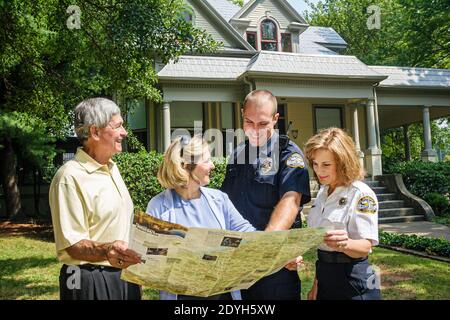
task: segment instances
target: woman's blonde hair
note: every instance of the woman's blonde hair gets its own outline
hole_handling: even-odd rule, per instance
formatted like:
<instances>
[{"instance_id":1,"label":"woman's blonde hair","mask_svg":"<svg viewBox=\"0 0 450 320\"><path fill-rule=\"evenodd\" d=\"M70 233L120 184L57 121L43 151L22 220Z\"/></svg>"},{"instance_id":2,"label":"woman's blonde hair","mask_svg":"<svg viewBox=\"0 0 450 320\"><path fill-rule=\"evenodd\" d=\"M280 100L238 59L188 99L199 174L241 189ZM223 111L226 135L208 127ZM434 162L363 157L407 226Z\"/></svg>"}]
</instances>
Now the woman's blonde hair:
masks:
<instances>
[{"instance_id":1,"label":"woman's blonde hair","mask_svg":"<svg viewBox=\"0 0 450 320\"><path fill-rule=\"evenodd\" d=\"M190 139L183 137L175 139L170 145L164 155L163 163L160 165L157 176L159 182L165 189L173 189L186 186L191 178L198 182L200 181L191 173L202 158L205 151L210 149L209 148L208 144L201 136L197 135Z\"/></svg>"},{"instance_id":2,"label":"woman's blonde hair","mask_svg":"<svg viewBox=\"0 0 450 320\"><path fill-rule=\"evenodd\" d=\"M361 166L354 142L350 136L346 132L339 128L327 128L329 129L324 129L309 139L305 145L305 155L309 163L310 167L313 167L313 161L315 153L320 149L328 150L333 154L336 164L338 183L348 186L355 180L362 180L365 174L363 169ZM314 174L317 180L317 178L315 171Z\"/></svg>"}]
</instances>

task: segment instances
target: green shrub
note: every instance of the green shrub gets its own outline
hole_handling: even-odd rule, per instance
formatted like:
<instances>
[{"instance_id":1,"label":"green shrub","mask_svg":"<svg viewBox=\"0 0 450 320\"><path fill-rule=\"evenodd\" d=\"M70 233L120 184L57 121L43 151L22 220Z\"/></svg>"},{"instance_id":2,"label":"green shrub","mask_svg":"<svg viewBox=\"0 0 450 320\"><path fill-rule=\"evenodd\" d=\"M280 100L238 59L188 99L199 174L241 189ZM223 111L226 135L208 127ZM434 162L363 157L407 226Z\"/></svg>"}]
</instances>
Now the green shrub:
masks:
<instances>
[{"instance_id":1,"label":"green shrub","mask_svg":"<svg viewBox=\"0 0 450 320\"><path fill-rule=\"evenodd\" d=\"M150 152L142 151L138 153L129 153L125 152L114 156L114 160L117 164L134 203L135 207L145 211L149 200L164 190L160 185L157 179L158 168L162 162L163 155L152 151ZM208 187L215 188L219 188L223 182L226 166L226 159L222 158L215 158L213 161L216 168L211 172L211 181Z\"/></svg>"},{"instance_id":2,"label":"green shrub","mask_svg":"<svg viewBox=\"0 0 450 320\"><path fill-rule=\"evenodd\" d=\"M386 232L380 232L379 236L381 245L382 244L395 247L400 247L413 250L425 252L431 255L436 255L444 257L450 257L450 241L444 239L432 238L425 237L414 235L399 234Z\"/></svg>"},{"instance_id":3,"label":"green shrub","mask_svg":"<svg viewBox=\"0 0 450 320\"><path fill-rule=\"evenodd\" d=\"M406 186L410 192L422 198L424 198L426 194L433 193L438 193L445 196L448 195L450 187L450 162L440 162L436 163L416 161L411 161L409 162L401 162L391 165L386 173L398 173L402 175Z\"/></svg>"},{"instance_id":4,"label":"green shrub","mask_svg":"<svg viewBox=\"0 0 450 320\"><path fill-rule=\"evenodd\" d=\"M432 192L430 193L429 193L424 196L424 200L431 206L433 210L436 215L442 216L448 213L449 211L449 200L444 196L438 193Z\"/></svg>"}]
</instances>

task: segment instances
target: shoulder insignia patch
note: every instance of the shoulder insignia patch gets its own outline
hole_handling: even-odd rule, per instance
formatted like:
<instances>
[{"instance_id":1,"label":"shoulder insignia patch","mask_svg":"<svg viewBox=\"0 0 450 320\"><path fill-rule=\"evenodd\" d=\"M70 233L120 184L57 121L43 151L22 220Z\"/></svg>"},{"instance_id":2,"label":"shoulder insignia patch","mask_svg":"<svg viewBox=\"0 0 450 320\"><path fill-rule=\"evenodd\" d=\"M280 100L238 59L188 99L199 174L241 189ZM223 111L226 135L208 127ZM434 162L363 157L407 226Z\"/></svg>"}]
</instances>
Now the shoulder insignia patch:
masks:
<instances>
[{"instance_id":1,"label":"shoulder insignia patch","mask_svg":"<svg viewBox=\"0 0 450 320\"><path fill-rule=\"evenodd\" d=\"M372 197L368 196L362 196L358 201L356 210L360 213L371 214L373 214L377 212L377 207L376 202Z\"/></svg>"},{"instance_id":2,"label":"shoulder insignia patch","mask_svg":"<svg viewBox=\"0 0 450 320\"><path fill-rule=\"evenodd\" d=\"M305 164L302 156L298 153L293 153L293 154L289 156L290 157L286 160L286 164L288 167L295 168L304 168L305 166Z\"/></svg>"}]
</instances>

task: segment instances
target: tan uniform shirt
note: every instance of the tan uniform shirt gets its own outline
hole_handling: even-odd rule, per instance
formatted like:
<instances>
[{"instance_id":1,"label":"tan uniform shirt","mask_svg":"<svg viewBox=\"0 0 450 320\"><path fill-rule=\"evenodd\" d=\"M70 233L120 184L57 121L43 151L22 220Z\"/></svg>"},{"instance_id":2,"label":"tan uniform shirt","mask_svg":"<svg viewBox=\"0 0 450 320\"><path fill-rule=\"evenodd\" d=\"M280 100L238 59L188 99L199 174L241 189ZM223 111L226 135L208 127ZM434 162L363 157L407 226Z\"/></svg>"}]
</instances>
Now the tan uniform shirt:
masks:
<instances>
[{"instance_id":1,"label":"tan uniform shirt","mask_svg":"<svg viewBox=\"0 0 450 320\"><path fill-rule=\"evenodd\" d=\"M58 259L63 263L70 265L85 264L89 262L76 260L70 257L65 249L84 239L101 242L111 242L117 240L128 241L133 212L133 204L129 193L116 165L111 159L107 165L100 165L79 147L74 159L67 162L58 170L50 185L49 197ZM110 265L108 261L92 263L100 265Z\"/></svg>"}]
</instances>

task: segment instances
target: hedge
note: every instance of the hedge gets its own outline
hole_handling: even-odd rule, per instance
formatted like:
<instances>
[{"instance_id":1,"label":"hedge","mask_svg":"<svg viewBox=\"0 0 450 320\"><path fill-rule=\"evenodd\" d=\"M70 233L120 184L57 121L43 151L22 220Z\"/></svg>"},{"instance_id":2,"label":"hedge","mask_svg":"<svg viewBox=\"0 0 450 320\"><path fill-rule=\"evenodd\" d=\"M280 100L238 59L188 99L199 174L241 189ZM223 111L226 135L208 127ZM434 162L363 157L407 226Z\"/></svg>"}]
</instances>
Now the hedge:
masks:
<instances>
[{"instance_id":1,"label":"hedge","mask_svg":"<svg viewBox=\"0 0 450 320\"><path fill-rule=\"evenodd\" d=\"M425 252L431 255L435 255L450 258L450 241L442 238L431 238L414 235L399 234L387 232L380 231L379 237L380 239L380 243L386 245L394 247L400 247L413 250Z\"/></svg>"},{"instance_id":2,"label":"hedge","mask_svg":"<svg viewBox=\"0 0 450 320\"><path fill-rule=\"evenodd\" d=\"M449 192L450 188L450 162L440 162L436 163L417 161L411 161L407 162L400 162L390 165L387 169L387 173L398 173L402 175L405 184L409 191L423 199L429 203L436 215L444 215L450 212Z\"/></svg>"},{"instance_id":3,"label":"hedge","mask_svg":"<svg viewBox=\"0 0 450 320\"><path fill-rule=\"evenodd\" d=\"M143 151L136 153L129 153L125 152L114 156L114 160L118 166L122 176L133 200L135 207L145 211L149 200L164 190L160 185L157 179L157 171L163 159L163 155L154 151L148 152ZM211 181L208 187L215 188L220 188L223 181L226 168L226 159L222 158L214 158L213 162L216 168L211 173L210 177Z\"/></svg>"},{"instance_id":4,"label":"hedge","mask_svg":"<svg viewBox=\"0 0 450 320\"><path fill-rule=\"evenodd\" d=\"M429 193L438 193L445 196L448 195L450 187L450 162L439 162L435 163L418 161L411 161L407 162L400 162L389 167L388 173L398 173L402 175L406 186L412 193L422 198Z\"/></svg>"}]
</instances>

